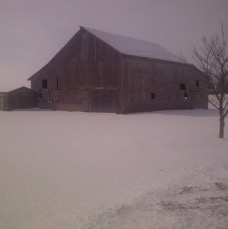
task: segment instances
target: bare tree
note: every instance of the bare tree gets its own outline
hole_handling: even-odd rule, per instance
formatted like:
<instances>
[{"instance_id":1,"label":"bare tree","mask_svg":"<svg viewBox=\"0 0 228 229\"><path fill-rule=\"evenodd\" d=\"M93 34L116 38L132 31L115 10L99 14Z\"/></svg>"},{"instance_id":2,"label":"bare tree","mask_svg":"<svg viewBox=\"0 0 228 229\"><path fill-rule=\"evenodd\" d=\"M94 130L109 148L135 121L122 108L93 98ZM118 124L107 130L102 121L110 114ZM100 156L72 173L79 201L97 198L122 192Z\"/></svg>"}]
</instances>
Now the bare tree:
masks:
<instances>
[{"instance_id":1,"label":"bare tree","mask_svg":"<svg viewBox=\"0 0 228 229\"><path fill-rule=\"evenodd\" d=\"M225 119L228 113L228 99L226 93L228 93L228 47L227 40L225 36L225 31L224 26L222 23L220 31L221 32L209 38L204 36L201 40L202 41L202 45L200 49L194 48L193 55L194 59L198 62L199 66L204 73L207 77L209 82L209 87L211 94L213 94L212 98L209 97L209 101L208 102L212 105L218 110L219 114L219 138L224 138Z\"/></svg>"}]
</instances>

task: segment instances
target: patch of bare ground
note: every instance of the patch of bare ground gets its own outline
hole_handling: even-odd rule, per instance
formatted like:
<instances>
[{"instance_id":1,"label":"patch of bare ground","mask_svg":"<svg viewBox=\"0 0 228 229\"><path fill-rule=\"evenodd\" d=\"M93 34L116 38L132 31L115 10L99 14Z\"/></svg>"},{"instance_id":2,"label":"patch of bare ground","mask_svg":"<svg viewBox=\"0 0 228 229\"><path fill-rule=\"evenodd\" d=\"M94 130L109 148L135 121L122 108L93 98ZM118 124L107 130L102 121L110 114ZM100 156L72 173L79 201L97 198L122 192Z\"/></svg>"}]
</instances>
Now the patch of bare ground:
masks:
<instances>
[{"instance_id":1,"label":"patch of bare ground","mask_svg":"<svg viewBox=\"0 0 228 229\"><path fill-rule=\"evenodd\" d=\"M152 229L173 228L178 229L185 228L196 229L194 228L202 229L206 228L213 229L228 229L228 184L221 182L215 182L206 187L196 186L185 186L177 190L167 190L162 193L150 193L136 200L132 204L119 206L118 208L108 210L94 220L86 229L97 229L95 228L103 229L107 228L112 229L134 229L139 228Z\"/></svg>"}]
</instances>

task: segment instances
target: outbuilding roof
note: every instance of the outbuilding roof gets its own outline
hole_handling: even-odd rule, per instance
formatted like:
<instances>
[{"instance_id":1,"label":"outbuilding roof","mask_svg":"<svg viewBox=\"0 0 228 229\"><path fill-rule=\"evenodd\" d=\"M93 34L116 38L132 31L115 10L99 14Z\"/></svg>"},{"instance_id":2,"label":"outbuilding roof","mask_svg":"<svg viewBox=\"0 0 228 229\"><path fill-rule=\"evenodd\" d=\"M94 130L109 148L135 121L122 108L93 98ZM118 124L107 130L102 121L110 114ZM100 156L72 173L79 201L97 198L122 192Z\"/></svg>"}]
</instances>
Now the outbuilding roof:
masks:
<instances>
[{"instance_id":1,"label":"outbuilding roof","mask_svg":"<svg viewBox=\"0 0 228 229\"><path fill-rule=\"evenodd\" d=\"M94 35L117 50L118 51L124 54L135 56L151 58L155 59L171 61L178 62L182 62L179 57L167 50L161 46L153 42L150 42L137 39L120 35L114 34L93 29L86 27L80 27L82 28Z\"/></svg>"}]
</instances>

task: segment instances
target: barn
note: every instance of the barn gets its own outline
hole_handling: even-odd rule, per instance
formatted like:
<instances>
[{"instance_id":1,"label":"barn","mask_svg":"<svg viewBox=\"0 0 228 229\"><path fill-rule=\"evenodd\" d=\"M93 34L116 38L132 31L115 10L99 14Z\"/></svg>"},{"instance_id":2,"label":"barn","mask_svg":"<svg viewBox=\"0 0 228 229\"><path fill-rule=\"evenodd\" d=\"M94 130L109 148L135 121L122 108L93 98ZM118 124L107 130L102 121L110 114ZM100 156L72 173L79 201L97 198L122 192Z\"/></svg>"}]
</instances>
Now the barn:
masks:
<instances>
[{"instance_id":1,"label":"barn","mask_svg":"<svg viewBox=\"0 0 228 229\"><path fill-rule=\"evenodd\" d=\"M7 92L0 92L0 110L8 111L18 109L24 109L38 107L38 98L39 94L36 92L26 87L21 87L14 90Z\"/></svg>"},{"instance_id":2,"label":"barn","mask_svg":"<svg viewBox=\"0 0 228 229\"><path fill-rule=\"evenodd\" d=\"M182 63L178 57L156 43L143 41L136 39L84 27L80 27L80 29L62 49L42 68L28 79L31 81L31 88L39 93L39 107L44 108L60 110L74 110L92 112L104 112L125 113L146 111L168 109L182 109L207 108L208 84L203 74L194 65Z\"/></svg>"}]
</instances>

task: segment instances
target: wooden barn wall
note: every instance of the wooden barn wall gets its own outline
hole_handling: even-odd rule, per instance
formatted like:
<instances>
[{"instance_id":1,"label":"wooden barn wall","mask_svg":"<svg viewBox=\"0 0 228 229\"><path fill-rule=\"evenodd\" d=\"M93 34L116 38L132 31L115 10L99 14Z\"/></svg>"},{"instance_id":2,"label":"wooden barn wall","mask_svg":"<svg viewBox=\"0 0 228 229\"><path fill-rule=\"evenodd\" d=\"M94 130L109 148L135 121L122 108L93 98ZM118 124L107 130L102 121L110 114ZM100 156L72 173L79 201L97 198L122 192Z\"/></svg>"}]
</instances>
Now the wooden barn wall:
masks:
<instances>
[{"instance_id":1,"label":"wooden barn wall","mask_svg":"<svg viewBox=\"0 0 228 229\"><path fill-rule=\"evenodd\" d=\"M103 104L106 111L111 113L115 109L116 105L112 105L110 109L107 106L107 98L98 95L102 93L108 96L110 104L116 104L116 99L114 95L117 95L116 91L118 90L120 69L119 53L111 47L89 33L85 30L81 29L51 61L40 71L31 80L32 89L42 93L40 100L47 101L50 103L57 104L56 109L67 107L60 104L69 104L69 109L73 109L72 104L75 104L75 109L90 111L99 111L103 109L101 104ZM43 80L47 80L47 88L43 88ZM98 104L98 96L101 101Z\"/></svg>"},{"instance_id":2,"label":"wooden barn wall","mask_svg":"<svg viewBox=\"0 0 228 229\"><path fill-rule=\"evenodd\" d=\"M123 113L138 111L156 110L165 109L174 109L195 108L202 107L207 108L207 102L205 98L207 95L207 85L203 79L202 81L202 75L192 69L192 66L159 61L144 60L140 60L137 58L123 58L121 68L121 79L120 93L121 109ZM181 89L180 84L185 85L185 90ZM199 84L197 86L196 84L197 79Z\"/></svg>"},{"instance_id":3,"label":"wooden barn wall","mask_svg":"<svg viewBox=\"0 0 228 229\"><path fill-rule=\"evenodd\" d=\"M194 68L193 67L192 73L195 77L196 81L192 83L197 83L195 82L198 81L198 87L196 84L191 88L191 96L193 108L203 108L208 109L208 103L209 85L208 80L198 69Z\"/></svg>"}]
</instances>

